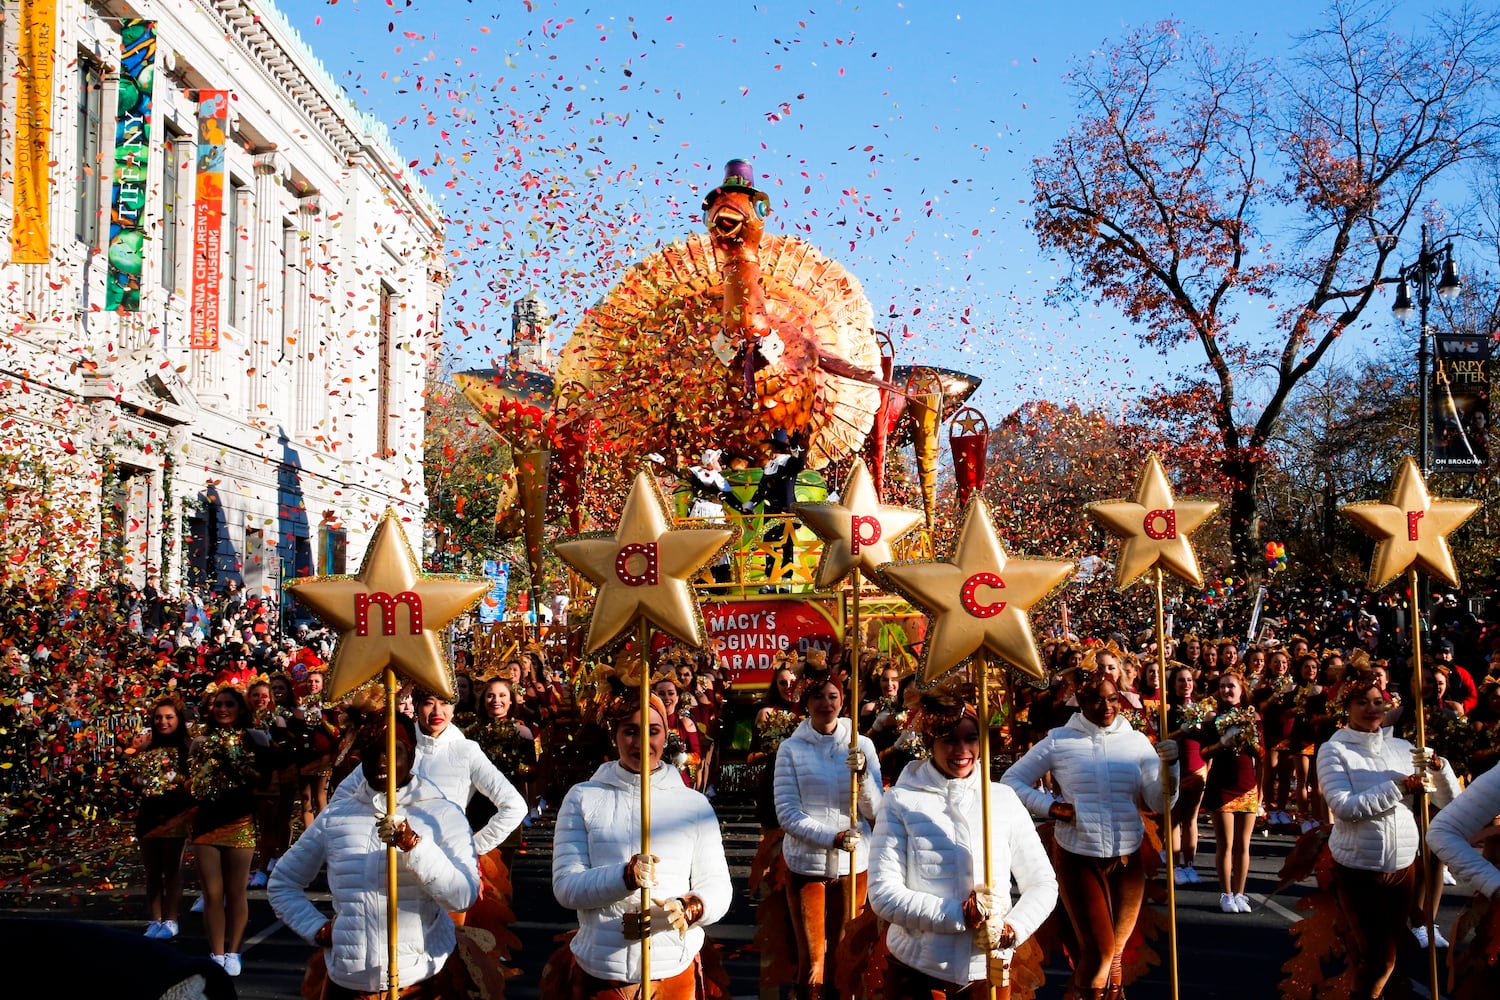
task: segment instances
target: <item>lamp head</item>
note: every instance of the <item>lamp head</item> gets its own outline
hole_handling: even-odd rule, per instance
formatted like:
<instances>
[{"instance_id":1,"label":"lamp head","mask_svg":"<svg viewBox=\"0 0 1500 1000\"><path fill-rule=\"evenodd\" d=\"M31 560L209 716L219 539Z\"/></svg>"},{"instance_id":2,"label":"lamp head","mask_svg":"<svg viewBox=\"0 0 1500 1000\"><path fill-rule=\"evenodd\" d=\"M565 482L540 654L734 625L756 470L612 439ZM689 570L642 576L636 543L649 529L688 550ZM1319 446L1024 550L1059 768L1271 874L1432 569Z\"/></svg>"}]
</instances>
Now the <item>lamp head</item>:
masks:
<instances>
[{"instance_id":1,"label":"lamp head","mask_svg":"<svg viewBox=\"0 0 1500 1000\"><path fill-rule=\"evenodd\" d=\"M1414 312L1414 307L1411 299L1408 281L1403 273L1399 282L1395 301L1392 308L1394 315L1399 319L1404 320L1410 318Z\"/></svg>"},{"instance_id":2,"label":"lamp head","mask_svg":"<svg viewBox=\"0 0 1500 1000\"><path fill-rule=\"evenodd\" d=\"M1453 258L1451 242L1445 249L1445 259L1440 280L1437 286L1436 291L1439 297L1446 300L1451 300L1458 295L1462 287Z\"/></svg>"}]
</instances>

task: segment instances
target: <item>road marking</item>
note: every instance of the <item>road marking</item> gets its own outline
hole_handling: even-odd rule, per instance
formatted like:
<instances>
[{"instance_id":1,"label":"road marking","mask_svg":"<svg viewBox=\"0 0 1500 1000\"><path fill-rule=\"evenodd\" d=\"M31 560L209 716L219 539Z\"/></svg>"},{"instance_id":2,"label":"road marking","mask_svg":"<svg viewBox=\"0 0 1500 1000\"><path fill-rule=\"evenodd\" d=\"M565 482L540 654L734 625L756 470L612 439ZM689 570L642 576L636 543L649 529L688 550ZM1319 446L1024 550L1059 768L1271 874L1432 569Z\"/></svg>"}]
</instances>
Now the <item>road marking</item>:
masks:
<instances>
[{"instance_id":1,"label":"road marking","mask_svg":"<svg viewBox=\"0 0 1500 1000\"><path fill-rule=\"evenodd\" d=\"M241 954L245 954L281 929L286 926L281 920L277 919L260 932L243 942Z\"/></svg>"},{"instance_id":2,"label":"road marking","mask_svg":"<svg viewBox=\"0 0 1500 1000\"><path fill-rule=\"evenodd\" d=\"M1274 900L1259 894L1249 894L1249 898L1258 904L1262 905L1268 910L1281 916L1290 923L1296 923L1303 919L1303 916L1283 906Z\"/></svg>"}]
</instances>

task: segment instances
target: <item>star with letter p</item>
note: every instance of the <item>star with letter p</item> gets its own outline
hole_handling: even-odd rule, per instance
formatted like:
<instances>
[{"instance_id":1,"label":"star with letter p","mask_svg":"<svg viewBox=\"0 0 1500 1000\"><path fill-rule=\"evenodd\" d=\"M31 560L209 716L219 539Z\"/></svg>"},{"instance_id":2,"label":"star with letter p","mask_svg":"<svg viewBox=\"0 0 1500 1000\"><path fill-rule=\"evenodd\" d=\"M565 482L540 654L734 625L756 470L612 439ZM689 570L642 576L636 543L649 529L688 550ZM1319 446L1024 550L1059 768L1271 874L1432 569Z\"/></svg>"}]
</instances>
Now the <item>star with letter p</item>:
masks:
<instances>
[{"instance_id":1,"label":"star with letter p","mask_svg":"<svg viewBox=\"0 0 1500 1000\"><path fill-rule=\"evenodd\" d=\"M945 561L921 560L886 564L879 573L889 589L901 594L933 618L923 649L922 681L925 685L983 649L1034 678L1046 677L1032 631L1028 612L1073 572L1073 562L1010 558L993 526L988 505L977 496L968 505L952 558Z\"/></svg>"},{"instance_id":2,"label":"star with letter p","mask_svg":"<svg viewBox=\"0 0 1500 1000\"><path fill-rule=\"evenodd\" d=\"M872 477L862 459L856 459L846 480L842 503L804 503L794 505L797 516L825 543L815 577L815 586L825 588L835 585L857 567L873 575L882 564L893 561L892 544L916 528L924 518L923 512L914 509L880 503Z\"/></svg>"},{"instance_id":3,"label":"star with letter p","mask_svg":"<svg viewBox=\"0 0 1500 1000\"><path fill-rule=\"evenodd\" d=\"M1123 540L1115 574L1115 588L1123 589L1147 571L1158 566L1194 586L1202 586L1203 578L1190 539L1190 534L1219 509L1219 503L1210 501L1175 501L1164 469L1158 457L1153 453L1141 469L1133 498L1098 501L1087 505L1088 515L1110 534Z\"/></svg>"},{"instance_id":4,"label":"star with letter p","mask_svg":"<svg viewBox=\"0 0 1500 1000\"><path fill-rule=\"evenodd\" d=\"M597 586L585 651L590 654L613 642L642 617L691 647L702 647L706 636L691 580L729 544L736 532L721 528L671 529L667 508L651 472L643 470L637 473L614 534L585 534L554 543L558 556Z\"/></svg>"},{"instance_id":5,"label":"star with letter p","mask_svg":"<svg viewBox=\"0 0 1500 1000\"><path fill-rule=\"evenodd\" d=\"M1411 458L1406 457L1386 502L1360 502L1343 505L1339 511L1354 522L1360 530L1377 541L1367 584L1373 589L1379 589L1414 565L1441 579L1450 586L1459 587L1459 579L1447 536L1483 506L1479 501L1450 499L1430 496L1420 470Z\"/></svg>"}]
</instances>

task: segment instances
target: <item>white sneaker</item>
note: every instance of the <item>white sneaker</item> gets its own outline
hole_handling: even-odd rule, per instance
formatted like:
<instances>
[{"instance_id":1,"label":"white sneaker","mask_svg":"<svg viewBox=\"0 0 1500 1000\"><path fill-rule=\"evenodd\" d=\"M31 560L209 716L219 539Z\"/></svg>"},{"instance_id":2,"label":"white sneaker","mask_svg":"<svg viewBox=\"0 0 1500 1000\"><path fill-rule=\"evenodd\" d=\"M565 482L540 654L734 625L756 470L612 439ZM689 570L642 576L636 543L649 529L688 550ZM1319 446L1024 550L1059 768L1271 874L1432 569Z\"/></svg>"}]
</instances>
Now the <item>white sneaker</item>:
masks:
<instances>
[{"instance_id":1,"label":"white sneaker","mask_svg":"<svg viewBox=\"0 0 1500 1000\"><path fill-rule=\"evenodd\" d=\"M1251 913L1253 909L1251 902L1246 894L1240 893L1234 896L1238 912L1243 913Z\"/></svg>"},{"instance_id":2,"label":"white sneaker","mask_svg":"<svg viewBox=\"0 0 1500 1000\"><path fill-rule=\"evenodd\" d=\"M1176 866L1173 870L1173 880L1175 885L1182 886L1188 883L1188 869Z\"/></svg>"},{"instance_id":3,"label":"white sneaker","mask_svg":"<svg viewBox=\"0 0 1500 1000\"><path fill-rule=\"evenodd\" d=\"M1443 869L1443 875L1442 880L1444 885L1457 885L1457 880L1453 873L1445 866Z\"/></svg>"},{"instance_id":4,"label":"white sneaker","mask_svg":"<svg viewBox=\"0 0 1500 1000\"><path fill-rule=\"evenodd\" d=\"M211 954L210 957L213 962L221 967L224 967L226 963L226 956L222 954Z\"/></svg>"},{"instance_id":5,"label":"white sneaker","mask_svg":"<svg viewBox=\"0 0 1500 1000\"><path fill-rule=\"evenodd\" d=\"M224 955L223 966L227 974L232 977L236 977L240 975L242 970L242 965L239 953L228 953Z\"/></svg>"},{"instance_id":6,"label":"white sneaker","mask_svg":"<svg viewBox=\"0 0 1500 1000\"><path fill-rule=\"evenodd\" d=\"M190 909L190 912L197 913L201 913L204 911L205 901L205 897L201 894L200 894Z\"/></svg>"},{"instance_id":7,"label":"white sneaker","mask_svg":"<svg viewBox=\"0 0 1500 1000\"><path fill-rule=\"evenodd\" d=\"M268 877L265 871L261 870L254 870L250 874L247 880L247 888L254 889L262 889L266 887L268 883Z\"/></svg>"},{"instance_id":8,"label":"white sneaker","mask_svg":"<svg viewBox=\"0 0 1500 1000\"><path fill-rule=\"evenodd\" d=\"M1425 925L1419 925L1412 928L1412 932L1418 943L1420 948L1425 949L1429 946L1428 934Z\"/></svg>"},{"instance_id":9,"label":"white sneaker","mask_svg":"<svg viewBox=\"0 0 1500 1000\"><path fill-rule=\"evenodd\" d=\"M144 933L144 937L151 939L155 939L161 937L162 927L162 921L152 920Z\"/></svg>"},{"instance_id":10,"label":"white sneaker","mask_svg":"<svg viewBox=\"0 0 1500 1000\"><path fill-rule=\"evenodd\" d=\"M1439 927L1434 925L1432 939L1437 948L1450 948L1450 943L1443 935Z\"/></svg>"},{"instance_id":11,"label":"white sneaker","mask_svg":"<svg viewBox=\"0 0 1500 1000\"><path fill-rule=\"evenodd\" d=\"M162 921L162 926L158 938L163 940L175 938L179 933L179 925L177 921L171 920Z\"/></svg>"},{"instance_id":12,"label":"white sneaker","mask_svg":"<svg viewBox=\"0 0 1500 1000\"><path fill-rule=\"evenodd\" d=\"M1221 893L1219 899L1219 905L1222 912L1227 913L1235 913L1239 912L1238 906L1234 895L1230 893Z\"/></svg>"},{"instance_id":13,"label":"white sneaker","mask_svg":"<svg viewBox=\"0 0 1500 1000\"><path fill-rule=\"evenodd\" d=\"M1185 872L1185 881L1189 884L1199 884L1201 879L1195 868L1190 865L1182 870Z\"/></svg>"}]
</instances>

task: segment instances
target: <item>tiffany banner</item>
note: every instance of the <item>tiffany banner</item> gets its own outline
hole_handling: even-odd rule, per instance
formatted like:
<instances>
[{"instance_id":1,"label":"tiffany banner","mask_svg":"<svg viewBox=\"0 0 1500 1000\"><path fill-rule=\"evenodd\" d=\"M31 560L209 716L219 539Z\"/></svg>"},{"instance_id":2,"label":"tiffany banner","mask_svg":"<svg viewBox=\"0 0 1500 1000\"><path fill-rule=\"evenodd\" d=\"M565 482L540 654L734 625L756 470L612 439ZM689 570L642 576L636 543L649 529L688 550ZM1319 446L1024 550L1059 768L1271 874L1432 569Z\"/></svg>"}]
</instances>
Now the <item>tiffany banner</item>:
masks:
<instances>
[{"instance_id":1,"label":"tiffany banner","mask_svg":"<svg viewBox=\"0 0 1500 1000\"><path fill-rule=\"evenodd\" d=\"M1476 472L1485 467L1489 460L1488 432L1489 412L1489 366L1491 347L1489 337L1448 334L1434 336L1436 348L1436 366L1432 395L1432 467L1434 471L1453 472Z\"/></svg>"},{"instance_id":2,"label":"tiffany banner","mask_svg":"<svg viewBox=\"0 0 1500 1000\"><path fill-rule=\"evenodd\" d=\"M111 206L106 309L139 312L145 245L145 209L147 198L153 84L156 47L155 22L128 18L121 23L121 56L118 87L115 156Z\"/></svg>"}]
</instances>

